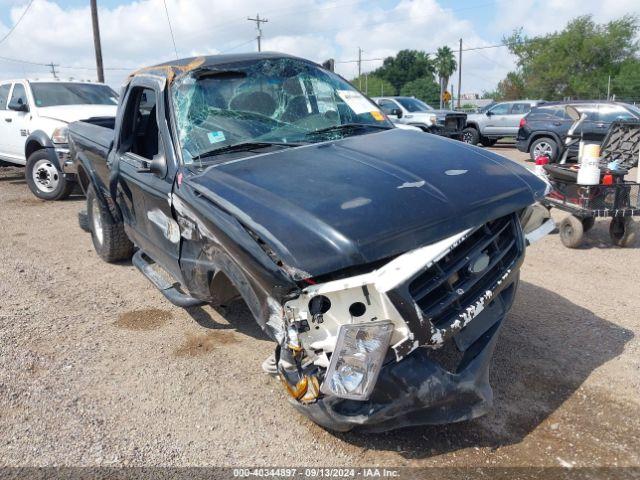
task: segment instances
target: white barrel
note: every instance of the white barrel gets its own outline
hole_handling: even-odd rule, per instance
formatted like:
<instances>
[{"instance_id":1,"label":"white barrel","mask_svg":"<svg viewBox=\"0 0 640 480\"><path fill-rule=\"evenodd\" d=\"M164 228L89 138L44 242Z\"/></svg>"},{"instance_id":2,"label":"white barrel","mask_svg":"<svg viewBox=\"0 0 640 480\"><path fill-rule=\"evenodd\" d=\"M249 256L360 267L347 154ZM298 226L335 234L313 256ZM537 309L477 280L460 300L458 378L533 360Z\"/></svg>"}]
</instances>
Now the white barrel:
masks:
<instances>
[{"instance_id":1,"label":"white barrel","mask_svg":"<svg viewBox=\"0 0 640 480\"><path fill-rule=\"evenodd\" d=\"M585 154L580 165L577 177L577 183L581 185L598 185L600 182L600 177L599 158L597 157L588 156L586 148L585 150Z\"/></svg>"}]
</instances>

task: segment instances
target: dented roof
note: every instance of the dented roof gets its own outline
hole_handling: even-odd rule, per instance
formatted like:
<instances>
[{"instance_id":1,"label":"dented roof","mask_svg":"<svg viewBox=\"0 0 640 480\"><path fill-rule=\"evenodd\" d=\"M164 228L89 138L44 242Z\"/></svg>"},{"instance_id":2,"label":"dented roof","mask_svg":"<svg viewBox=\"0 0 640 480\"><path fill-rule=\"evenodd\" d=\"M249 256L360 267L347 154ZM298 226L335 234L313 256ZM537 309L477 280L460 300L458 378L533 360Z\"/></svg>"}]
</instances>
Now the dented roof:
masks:
<instances>
[{"instance_id":1,"label":"dented roof","mask_svg":"<svg viewBox=\"0 0 640 480\"><path fill-rule=\"evenodd\" d=\"M176 78L197 70L244 62L248 62L258 60L284 58L288 58L297 59L304 62L313 63L305 59L277 52L256 52L252 53L244 53L202 56L179 59L140 69L130 74L129 80L138 74L145 73L166 77L169 83L172 83Z\"/></svg>"}]
</instances>

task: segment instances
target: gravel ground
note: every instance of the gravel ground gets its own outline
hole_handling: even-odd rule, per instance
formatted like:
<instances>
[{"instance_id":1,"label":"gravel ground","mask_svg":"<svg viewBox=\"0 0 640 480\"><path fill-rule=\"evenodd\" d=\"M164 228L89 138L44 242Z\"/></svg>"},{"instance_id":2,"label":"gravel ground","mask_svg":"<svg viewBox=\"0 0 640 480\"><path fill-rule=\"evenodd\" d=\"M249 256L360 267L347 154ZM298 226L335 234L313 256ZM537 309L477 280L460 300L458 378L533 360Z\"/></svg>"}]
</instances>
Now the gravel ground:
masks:
<instances>
[{"instance_id":1,"label":"gravel ground","mask_svg":"<svg viewBox=\"0 0 640 480\"><path fill-rule=\"evenodd\" d=\"M259 366L273 349L240 302L223 311L208 307L185 310L170 305L130 264L108 265L94 253L89 235L79 230L76 214L84 205L82 197L56 203L43 203L29 193L21 168L0 167L0 466L124 466L280 465L355 466L640 466L640 273L639 245L624 250L608 244L608 222L598 221L583 249L564 249L557 235L550 235L528 250L517 299L501 334L491 373L496 405L490 414L474 421L449 426L412 428L381 435L331 434L293 411L279 382L263 374ZM521 163L525 156L506 146L493 149Z\"/></svg>"}]
</instances>

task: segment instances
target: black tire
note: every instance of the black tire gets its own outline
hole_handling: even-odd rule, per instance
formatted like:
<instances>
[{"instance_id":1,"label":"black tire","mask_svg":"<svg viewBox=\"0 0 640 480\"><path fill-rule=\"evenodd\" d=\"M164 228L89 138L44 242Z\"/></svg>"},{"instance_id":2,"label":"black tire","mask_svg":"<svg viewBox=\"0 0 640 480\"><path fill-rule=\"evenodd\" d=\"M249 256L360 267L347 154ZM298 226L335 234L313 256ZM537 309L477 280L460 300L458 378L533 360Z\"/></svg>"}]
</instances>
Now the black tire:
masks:
<instances>
[{"instance_id":1,"label":"black tire","mask_svg":"<svg viewBox=\"0 0 640 480\"><path fill-rule=\"evenodd\" d=\"M529 149L530 157L534 162L538 156L545 154L549 157L549 162L554 164L557 160L558 154L558 146L555 140L551 138L547 137L541 137L532 142Z\"/></svg>"},{"instance_id":2,"label":"black tire","mask_svg":"<svg viewBox=\"0 0 640 480\"><path fill-rule=\"evenodd\" d=\"M569 248L577 248L582 244L583 238L583 225L581 221L573 215L569 215L561 221L558 228L559 230L561 240L564 245Z\"/></svg>"},{"instance_id":3,"label":"black tire","mask_svg":"<svg viewBox=\"0 0 640 480\"><path fill-rule=\"evenodd\" d=\"M477 145L480 139L479 131L473 127L468 127L463 130L462 135L462 141L469 144Z\"/></svg>"},{"instance_id":4,"label":"black tire","mask_svg":"<svg viewBox=\"0 0 640 480\"><path fill-rule=\"evenodd\" d=\"M30 155L26 162L25 177L27 184L34 195L39 198L45 200L62 200L68 197L72 192L75 186L75 182L66 179L53 162L51 162L45 149L41 149L36 151Z\"/></svg>"},{"instance_id":5,"label":"black tire","mask_svg":"<svg viewBox=\"0 0 640 480\"><path fill-rule=\"evenodd\" d=\"M583 232L586 233L593 228L593 227L595 223L595 217L586 217L581 219L582 224L583 228Z\"/></svg>"},{"instance_id":6,"label":"black tire","mask_svg":"<svg viewBox=\"0 0 640 480\"><path fill-rule=\"evenodd\" d=\"M78 222L81 229L86 232L90 233L91 231L91 224L86 210L81 210L83 211L78 212Z\"/></svg>"},{"instance_id":7,"label":"black tire","mask_svg":"<svg viewBox=\"0 0 640 480\"><path fill-rule=\"evenodd\" d=\"M631 217L625 217L623 218L613 218L610 224L609 233L613 244L622 247L627 247L632 246L635 242L637 234L637 228L636 224Z\"/></svg>"},{"instance_id":8,"label":"black tire","mask_svg":"<svg viewBox=\"0 0 640 480\"><path fill-rule=\"evenodd\" d=\"M491 147L495 145L497 143L498 139L487 138L485 137L481 137L480 142L484 147Z\"/></svg>"},{"instance_id":9,"label":"black tire","mask_svg":"<svg viewBox=\"0 0 640 480\"><path fill-rule=\"evenodd\" d=\"M108 211L102 206L100 201L96 197L94 189L91 185L87 191L87 213L93 244L96 251L103 260L110 263L129 259L133 254L134 246L128 237L121 222L114 223Z\"/></svg>"}]
</instances>

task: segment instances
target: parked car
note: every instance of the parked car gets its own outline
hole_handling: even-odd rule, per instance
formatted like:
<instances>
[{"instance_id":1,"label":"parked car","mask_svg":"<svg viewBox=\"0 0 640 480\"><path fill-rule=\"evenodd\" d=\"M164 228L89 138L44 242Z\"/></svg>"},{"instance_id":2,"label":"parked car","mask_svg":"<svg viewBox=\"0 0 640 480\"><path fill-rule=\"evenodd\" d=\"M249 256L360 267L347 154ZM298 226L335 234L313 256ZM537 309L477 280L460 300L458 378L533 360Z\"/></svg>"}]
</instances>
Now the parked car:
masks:
<instances>
[{"instance_id":1,"label":"parked car","mask_svg":"<svg viewBox=\"0 0 640 480\"><path fill-rule=\"evenodd\" d=\"M465 113L448 110L441 110L435 109L418 99L411 97L393 96L395 97L376 97L373 99L380 107L385 114L391 119L394 124L402 124L415 126L426 132L460 140L464 128L467 115Z\"/></svg>"},{"instance_id":2,"label":"parked car","mask_svg":"<svg viewBox=\"0 0 640 480\"><path fill-rule=\"evenodd\" d=\"M575 134L583 136L587 140L595 142L602 142L612 122L619 120L640 120L640 109L632 105L618 102L596 101L574 101L549 103L533 109L520 123L516 146L520 151L529 153L532 160L543 155L549 157L551 162L555 162L558 158L559 147L564 143L566 135L573 122L566 112L565 108L568 104L574 106L581 114L586 112L586 118L577 129ZM576 157L579 148L575 145L569 149L569 157Z\"/></svg>"},{"instance_id":3,"label":"parked car","mask_svg":"<svg viewBox=\"0 0 640 480\"><path fill-rule=\"evenodd\" d=\"M225 304L240 296L262 328L276 343L274 366L295 407L325 428L386 430L408 425L448 423L485 414L493 400L487 372L502 322L514 299L527 240L547 231L553 222L531 225L531 205L544 196L547 184L524 168L496 154L478 152L440 137L394 127L375 105L341 77L306 60L274 52L190 58L140 70L124 85L114 129L87 120L70 125L70 147L87 200L88 222L96 252L108 262L130 258L146 277L175 305ZM457 359L455 364L441 361L449 353Z\"/></svg>"},{"instance_id":4,"label":"parked car","mask_svg":"<svg viewBox=\"0 0 640 480\"><path fill-rule=\"evenodd\" d=\"M65 198L70 194L75 184L75 173L68 154L67 135L68 123L81 119L107 117L114 118L117 106L117 94L107 85L94 83L33 80L20 79L0 81L0 160L9 164L26 165L25 175L28 186L37 197L48 200L57 200Z\"/></svg>"},{"instance_id":5,"label":"parked car","mask_svg":"<svg viewBox=\"0 0 640 480\"><path fill-rule=\"evenodd\" d=\"M516 137L521 119L534 107L545 102L541 100L518 100L520 101L500 102L495 104L482 113L472 114L468 115L462 138L464 142L475 145L479 143L485 146L492 146L499 140L503 138L514 138Z\"/></svg>"}]
</instances>

